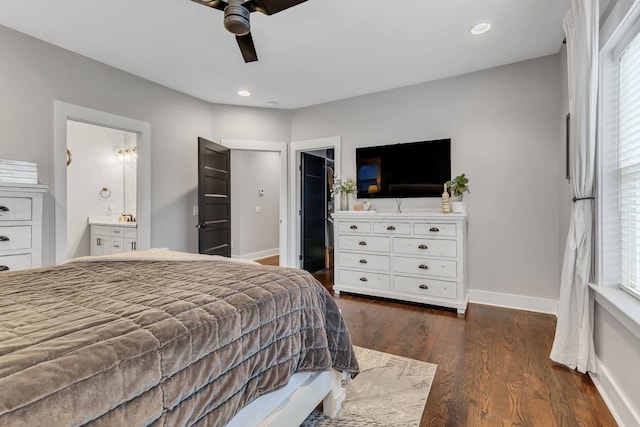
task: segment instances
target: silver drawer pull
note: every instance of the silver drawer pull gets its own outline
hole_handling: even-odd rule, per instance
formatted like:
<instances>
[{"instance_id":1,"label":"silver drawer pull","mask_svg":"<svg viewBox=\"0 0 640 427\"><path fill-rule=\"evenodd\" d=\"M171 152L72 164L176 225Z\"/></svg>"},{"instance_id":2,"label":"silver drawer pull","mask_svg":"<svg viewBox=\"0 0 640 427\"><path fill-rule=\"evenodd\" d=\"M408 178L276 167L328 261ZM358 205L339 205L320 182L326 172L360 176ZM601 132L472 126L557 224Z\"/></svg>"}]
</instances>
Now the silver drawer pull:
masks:
<instances>
[{"instance_id":1,"label":"silver drawer pull","mask_svg":"<svg viewBox=\"0 0 640 427\"><path fill-rule=\"evenodd\" d=\"M356 225L352 225L351 224L350 229L354 230L358 229L358 226Z\"/></svg>"},{"instance_id":2,"label":"silver drawer pull","mask_svg":"<svg viewBox=\"0 0 640 427\"><path fill-rule=\"evenodd\" d=\"M419 249L423 249L424 250L428 249L428 246L424 244L420 244L418 247Z\"/></svg>"},{"instance_id":3,"label":"silver drawer pull","mask_svg":"<svg viewBox=\"0 0 640 427\"><path fill-rule=\"evenodd\" d=\"M433 232L438 232L440 231L437 227L433 227L428 231Z\"/></svg>"},{"instance_id":4,"label":"silver drawer pull","mask_svg":"<svg viewBox=\"0 0 640 427\"><path fill-rule=\"evenodd\" d=\"M122 232L119 230L113 230L111 231L115 234L119 234Z\"/></svg>"},{"instance_id":5,"label":"silver drawer pull","mask_svg":"<svg viewBox=\"0 0 640 427\"><path fill-rule=\"evenodd\" d=\"M116 244L114 244L113 247L116 248L120 248L120 246Z\"/></svg>"},{"instance_id":6,"label":"silver drawer pull","mask_svg":"<svg viewBox=\"0 0 640 427\"><path fill-rule=\"evenodd\" d=\"M4 212L8 212L9 210L9 208L4 206L0 206L0 211Z\"/></svg>"},{"instance_id":7,"label":"silver drawer pull","mask_svg":"<svg viewBox=\"0 0 640 427\"><path fill-rule=\"evenodd\" d=\"M393 226L387 226L387 228L386 229L390 231L393 231L397 229Z\"/></svg>"},{"instance_id":8,"label":"silver drawer pull","mask_svg":"<svg viewBox=\"0 0 640 427\"><path fill-rule=\"evenodd\" d=\"M359 244L361 246L366 246L367 244L367 242L365 241L360 241Z\"/></svg>"},{"instance_id":9,"label":"silver drawer pull","mask_svg":"<svg viewBox=\"0 0 640 427\"><path fill-rule=\"evenodd\" d=\"M7 236L0 236L0 241L8 241L11 239Z\"/></svg>"},{"instance_id":10,"label":"silver drawer pull","mask_svg":"<svg viewBox=\"0 0 640 427\"><path fill-rule=\"evenodd\" d=\"M363 264L367 264L368 263L366 259L361 259L360 258L359 263Z\"/></svg>"},{"instance_id":11,"label":"silver drawer pull","mask_svg":"<svg viewBox=\"0 0 640 427\"><path fill-rule=\"evenodd\" d=\"M359 280L363 282L367 282L369 280L365 277L361 277Z\"/></svg>"},{"instance_id":12,"label":"silver drawer pull","mask_svg":"<svg viewBox=\"0 0 640 427\"><path fill-rule=\"evenodd\" d=\"M428 265L422 264L417 267L420 269L426 270L429 269Z\"/></svg>"},{"instance_id":13,"label":"silver drawer pull","mask_svg":"<svg viewBox=\"0 0 640 427\"><path fill-rule=\"evenodd\" d=\"M11 269L8 266L4 265L0 265L0 272L3 271L7 271Z\"/></svg>"},{"instance_id":14,"label":"silver drawer pull","mask_svg":"<svg viewBox=\"0 0 640 427\"><path fill-rule=\"evenodd\" d=\"M418 286L420 289L427 290L429 289L428 285L424 284L422 284Z\"/></svg>"}]
</instances>

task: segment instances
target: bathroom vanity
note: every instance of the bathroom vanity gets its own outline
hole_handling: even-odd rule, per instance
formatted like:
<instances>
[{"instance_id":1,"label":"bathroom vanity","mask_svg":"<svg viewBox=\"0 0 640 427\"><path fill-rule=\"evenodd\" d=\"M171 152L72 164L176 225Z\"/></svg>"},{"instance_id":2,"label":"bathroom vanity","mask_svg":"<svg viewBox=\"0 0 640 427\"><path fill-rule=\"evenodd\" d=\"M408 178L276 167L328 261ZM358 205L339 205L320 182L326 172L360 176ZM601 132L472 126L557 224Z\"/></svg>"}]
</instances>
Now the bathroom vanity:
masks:
<instances>
[{"instance_id":1,"label":"bathroom vanity","mask_svg":"<svg viewBox=\"0 0 640 427\"><path fill-rule=\"evenodd\" d=\"M127 252L136 251L138 246L137 231L137 222L120 222L117 217L89 217L91 240L91 255L103 255Z\"/></svg>"}]
</instances>

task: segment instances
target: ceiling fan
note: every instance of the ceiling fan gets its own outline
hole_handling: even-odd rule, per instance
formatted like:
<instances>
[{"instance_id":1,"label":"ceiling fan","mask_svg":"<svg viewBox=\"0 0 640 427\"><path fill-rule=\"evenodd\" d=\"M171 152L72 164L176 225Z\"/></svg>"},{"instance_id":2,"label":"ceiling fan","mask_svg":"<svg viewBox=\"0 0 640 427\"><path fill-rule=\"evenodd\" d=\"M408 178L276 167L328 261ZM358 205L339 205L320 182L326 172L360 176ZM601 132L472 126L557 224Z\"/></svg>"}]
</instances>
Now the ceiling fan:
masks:
<instances>
[{"instance_id":1,"label":"ceiling fan","mask_svg":"<svg viewBox=\"0 0 640 427\"><path fill-rule=\"evenodd\" d=\"M250 13L257 11L267 15L271 15L279 12L304 2L307 0L213 0L209 1L205 0L191 0L197 3L224 11L224 26L230 32L236 35L236 39L244 59L245 63L253 62L258 60L256 51L250 31Z\"/></svg>"}]
</instances>

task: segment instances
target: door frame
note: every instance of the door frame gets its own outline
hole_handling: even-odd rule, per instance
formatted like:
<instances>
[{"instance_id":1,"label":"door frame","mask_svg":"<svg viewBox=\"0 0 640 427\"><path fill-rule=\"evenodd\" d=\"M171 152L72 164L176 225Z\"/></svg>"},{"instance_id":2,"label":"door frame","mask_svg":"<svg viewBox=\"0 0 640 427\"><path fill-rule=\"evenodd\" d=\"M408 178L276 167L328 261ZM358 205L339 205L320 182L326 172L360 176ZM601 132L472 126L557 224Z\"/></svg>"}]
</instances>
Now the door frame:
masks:
<instances>
[{"instance_id":1,"label":"door frame","mask_svg":"<svg viewBox=\"0 0 640 427\"><path fill-rule=\"evenodd\" d=\"M67 167L66 160L67 138L67 121L70 120L129 132L137 134L136 150L138 154L137 163L136 214L138 221L137 232L138 246L141 250L150 248L150 190L150 167L151 163L150 152L150 139L151 127L149 123L77 105L55 100L54 105L54 132L53 165L54 181L52 194L54 199L55 227L55 264L60 264L67 260Z\"/></svg>"},{"instance_id":2,"label":"door frame","mask_svg":"<svg viewBox=\"0 0 640 427\"><path fill-rule=\"evenodd\" d=\"M279 261L281 266L291 266L288 262L290 252L288 243L289 239L288 235L289 223L287 205L288 207L288 171L287 167L288 163L288 150L286 142L277 142L249 140L221 139L220 144L232 150L256 151L271 152L276 152L280 155L279 200Z\"/></svg>"},{"instance_id":3,"label":"door frame","mask_svg":"<svg viewBox=\"0 0 640 427\"><path fill-rule=\"evenodd\" d=\"M300 169L302 152L319 150L324 149L334 149L334 172L337 176L342 177L341 149L341 137L337 136L310 140L292 141L290 145L290 177L289 181L291 198L290 203L290 218L291 218L289 231L290 241L290 256L288 265L292 267L301 268L302 262L299 258L302 252L301 229L301 219L299 213L301 209L301 173Z\"/></svg>"}]
</instances>

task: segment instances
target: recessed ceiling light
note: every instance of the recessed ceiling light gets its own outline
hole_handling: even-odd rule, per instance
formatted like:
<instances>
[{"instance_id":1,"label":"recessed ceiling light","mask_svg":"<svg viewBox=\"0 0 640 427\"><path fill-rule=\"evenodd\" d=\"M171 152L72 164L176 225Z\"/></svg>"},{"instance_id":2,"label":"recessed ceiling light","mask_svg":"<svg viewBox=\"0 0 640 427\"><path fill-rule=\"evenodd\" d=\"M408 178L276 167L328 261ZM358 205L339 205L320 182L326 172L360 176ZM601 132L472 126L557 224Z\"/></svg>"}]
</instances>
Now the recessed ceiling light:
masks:
<instances>
[{"instance_id":1,"label":"recessed ceiling light","mask_svg":"<svg viewBox=\"0 0 640 427\"><path fill-rule=\"evenodd\" d=\"M470 33L473 35L479 35L487 33L492 27L489 23L484 22L478 24L474 26L470 29Z\"/></svg>"},{"instance_id":2,"label":"recessed ceiling light","mask_svg":"<svg viewBox=\"0 0 640 427\"><path fill-rule=\"evenodd\" d=\"M275 107L279 105L280 104L276 101L269 101L268 103L267 101L267 106L270 107Z\"/></svg>"},{"instance_id":3,"label":"recessed ceiling light","mask_svg":"<svg viewBox=\"0 0 640 427\"><path fill-rule=\"evenodd\" d=\"M239 92L238 90L238 95L245 97L247 97L251 95L251 92L247 90L240 90Z\"/></svg>"}]
</instances>

